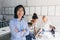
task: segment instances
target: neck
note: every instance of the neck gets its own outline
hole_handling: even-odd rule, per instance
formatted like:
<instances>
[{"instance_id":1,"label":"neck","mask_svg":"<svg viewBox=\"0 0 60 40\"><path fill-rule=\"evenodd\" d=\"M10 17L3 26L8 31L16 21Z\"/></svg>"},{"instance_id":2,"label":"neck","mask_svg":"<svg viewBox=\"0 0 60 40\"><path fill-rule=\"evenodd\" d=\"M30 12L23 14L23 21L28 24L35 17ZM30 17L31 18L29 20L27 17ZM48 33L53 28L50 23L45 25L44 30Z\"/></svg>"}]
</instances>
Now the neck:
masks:
<instances>
[{"instance_id":1,"label":"neck","mask_svg":"<svg viewBox=\"0 0 60 40\"><path fill-rule=\"evenodd\" d=\"M19 22L22 18L20 18L22 17L18 18Z\"/></svg>"}]
</instances>

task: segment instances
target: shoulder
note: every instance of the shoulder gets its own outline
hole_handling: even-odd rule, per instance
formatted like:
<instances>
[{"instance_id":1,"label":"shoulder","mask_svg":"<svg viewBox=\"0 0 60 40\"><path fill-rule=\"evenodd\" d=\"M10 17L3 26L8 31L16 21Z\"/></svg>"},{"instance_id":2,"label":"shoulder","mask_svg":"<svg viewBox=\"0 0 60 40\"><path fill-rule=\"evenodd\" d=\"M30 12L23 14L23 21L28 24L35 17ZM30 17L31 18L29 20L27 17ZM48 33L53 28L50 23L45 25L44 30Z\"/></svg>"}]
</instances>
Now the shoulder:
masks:
<instances>
[{"instance_id":1,"label":"shoulder","mask_svg":"<svg viewBox=\"0 0 60 40\"><path fill-rule=\"evenodd\" d=\"M28 21L24 18L21 20L25 23L28 23Z\"/></svg>"},{"instance_id":2,"label":"shoulder","mask_svg":"<svg viewBox=\"0 0 60 40\"><path fill-rule=\"evenodd\" d=\"M16 19L11 19L9 23L14 23Z\"/></svg>"}]
</instances>

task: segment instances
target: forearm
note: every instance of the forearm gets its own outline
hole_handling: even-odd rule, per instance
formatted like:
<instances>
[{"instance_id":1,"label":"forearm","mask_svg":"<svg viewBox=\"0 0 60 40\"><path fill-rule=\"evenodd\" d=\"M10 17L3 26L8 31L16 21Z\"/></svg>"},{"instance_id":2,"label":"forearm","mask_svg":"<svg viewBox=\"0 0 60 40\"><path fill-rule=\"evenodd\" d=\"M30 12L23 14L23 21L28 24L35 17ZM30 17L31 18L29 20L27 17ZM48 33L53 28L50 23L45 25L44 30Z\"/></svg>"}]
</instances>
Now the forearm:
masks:
<instances>
[{"instance_id":1,"label":"forearm","mask_svg":"<svg viewBox=\"0 0 60 40\"><path fill-rule=\"evenodd\" d=\"M34 27L34 33L36 36L37 31L36 27Z\"/></svg>"}]
</instances>

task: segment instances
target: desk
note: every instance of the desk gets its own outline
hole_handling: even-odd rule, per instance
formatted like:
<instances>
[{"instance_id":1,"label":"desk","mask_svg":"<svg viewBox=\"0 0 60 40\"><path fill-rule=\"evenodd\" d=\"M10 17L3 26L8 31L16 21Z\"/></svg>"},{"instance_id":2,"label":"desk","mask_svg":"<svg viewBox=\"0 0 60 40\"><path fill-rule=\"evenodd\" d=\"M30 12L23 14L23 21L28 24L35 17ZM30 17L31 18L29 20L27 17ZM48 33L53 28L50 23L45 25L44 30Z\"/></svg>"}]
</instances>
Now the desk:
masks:
<instances>
[{"instance_id":1,"label":"desk","mask_svg":"<svg viewBox=\"0 0 60 40\"><path fill-rule=\"evenodd\" d=\"M10 30L8 26L6 27L0 28L0 36L2 36L6 34L10 33Z\"/></svg>"},{"instance_id":2,"label":"desk","mask_svg":"<svg viewBox=\"0 0 60 40\"><path fill-rule=\"evenodd\" d=\"M60 32L55 32L55 37L54 37L49 33L47 31L41 39L40 38L36 38L36 40L60 40Z\"/></svg>"},{"instance_id":3,"label":"desk","mask_svg":"<svg viewBox=\"0 0 60 40\"><path fill-rule=\"evenodd\" d=\"M8 26L6 27L0 28L0 40L10 40L10 38L11 36L9 27Z\"/></svg>"}]
</instances>

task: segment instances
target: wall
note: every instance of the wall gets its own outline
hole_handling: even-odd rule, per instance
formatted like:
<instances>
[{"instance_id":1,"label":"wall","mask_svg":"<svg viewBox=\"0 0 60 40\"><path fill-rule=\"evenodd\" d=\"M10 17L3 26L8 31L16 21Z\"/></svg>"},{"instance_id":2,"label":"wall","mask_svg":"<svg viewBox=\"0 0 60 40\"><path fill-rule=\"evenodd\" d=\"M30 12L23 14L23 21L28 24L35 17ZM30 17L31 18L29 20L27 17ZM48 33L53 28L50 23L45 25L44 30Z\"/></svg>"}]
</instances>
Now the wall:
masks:
<instances>
[{"instance_id":1,"label":"wall","mask_svg":"<svg viewBox=\"0 0 60 40\"><path fill-rule=\"evenodd\" d=\"M0 0L0 13L1 15L2 8L2 4L3 0Z\"/></svg>"},{"instance_id":2,"label":"wall","mask_svg":"<svg viewBox=\"0 0 60 40\"><path fill-rule=\"evenodd\" d=\"M3 5L2 3L3 7L6 7L9 6L7 7L11 6L22 5L26 6L26 0L4 0L3 3L4 1Z\"/></svg>"},{"instance_id":3,"label":"wall","mask_svg":"<svg viewBox=\"0 0 60 40\"><path fill-rule=\"evenodd\" d=\"M60 0L27 0L28 4L28 6L35 6L46 5L60 5Z\"/></svg>"}]
</instances>

